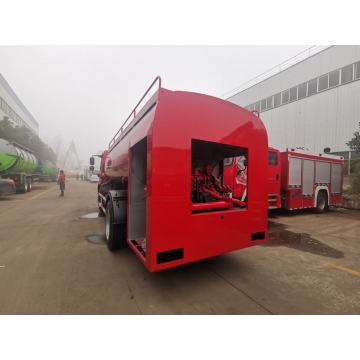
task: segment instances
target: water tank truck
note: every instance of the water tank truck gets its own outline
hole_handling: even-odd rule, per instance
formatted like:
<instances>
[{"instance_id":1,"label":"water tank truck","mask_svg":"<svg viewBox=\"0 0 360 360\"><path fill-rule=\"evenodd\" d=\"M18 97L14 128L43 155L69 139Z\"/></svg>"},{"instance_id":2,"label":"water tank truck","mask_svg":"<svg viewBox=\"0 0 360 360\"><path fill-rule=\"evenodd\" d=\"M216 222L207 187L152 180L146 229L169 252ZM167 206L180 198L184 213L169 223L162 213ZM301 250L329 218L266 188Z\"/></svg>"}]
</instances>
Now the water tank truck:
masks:
<instances>
[{"instance_id":1,"label":"water tank truck","mask_svg":"<svg viewBox=\"0 0 360 360\"><path fill-rule=\"evenodd\" d=\"M265 243L267 239L267 180L262 171L267 168L268 140L265 128L259 117L230 102L207 95L182 91L171 91L161 87L161 79L157 77L113 138L101 156L100 177L98 188L98 204L101 215L105 216L105 232L108 249L113 250L128 245L148 270L153 272L259 244ZM247 189L245 197L237 197L231 188L224 185L224 166L228 160L238 156L244 157L248 165ZM150 91L157 85L155 93L151 96ZM145 97L150 99L141 107ZM90 164L95 163L92 157Z\"/></svg>"}]
</instances>

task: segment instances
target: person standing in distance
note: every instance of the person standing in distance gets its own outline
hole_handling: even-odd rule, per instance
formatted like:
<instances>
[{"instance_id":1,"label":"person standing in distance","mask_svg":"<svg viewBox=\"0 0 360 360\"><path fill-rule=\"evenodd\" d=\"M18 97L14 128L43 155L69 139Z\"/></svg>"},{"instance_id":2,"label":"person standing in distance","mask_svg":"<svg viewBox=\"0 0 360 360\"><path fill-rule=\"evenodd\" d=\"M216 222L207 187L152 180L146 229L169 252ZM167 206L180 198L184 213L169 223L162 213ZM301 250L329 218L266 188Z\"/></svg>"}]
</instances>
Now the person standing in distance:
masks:
<instances>
[{"instance_id":1,"label":"person standing in distance","mask_svg":"<svg viewBox=\"0 0 360 360\"><path fill-rule=\"evenodd\" d=\"M65 175L63 170L60 170L58 177L58 180L57 181L59 185L61 193L60 196L64 196L65 184Z\"/></svg>"}]
</instances>

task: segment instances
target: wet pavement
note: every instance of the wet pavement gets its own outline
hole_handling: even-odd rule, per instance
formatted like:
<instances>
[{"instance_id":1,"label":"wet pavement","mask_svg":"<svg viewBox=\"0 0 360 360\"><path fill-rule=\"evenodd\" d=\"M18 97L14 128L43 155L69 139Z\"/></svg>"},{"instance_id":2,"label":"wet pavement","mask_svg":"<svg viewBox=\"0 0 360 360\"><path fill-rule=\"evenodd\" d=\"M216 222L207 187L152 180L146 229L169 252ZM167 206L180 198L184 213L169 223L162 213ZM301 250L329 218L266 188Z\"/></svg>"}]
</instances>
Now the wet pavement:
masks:
<instances>
[{"instance_id":1,"label":"wet pavement","mask_svg":"<svg viewBox=\"0 0 360 360\"><path fill-rule=\"evenodd\" d=\"M98 212L91 212L93 213L88 213L80 216L81 219L95 219L99 217L98 214Z\"/></svg>"},{"instance_id":2,"label":"wet pavement","mask_svg":"<svg viewBox=\"0 0 360 360\"><path fill-rule=\"evenodd\" d=\"M106 245L106 240L104 235L94 234L96 235L88 235L86 238L89 243L93 244L102 245Z\"/></svg>"},{"instance_id":3,"label":"wet pavement","mask_svg":"<svg viewBox=\"0 0 360 360\"><path fill-rule=\"evenodd\" d=\"M339 259L344 257L344 253L314 238L310 234L299 232L301 233L287 230L287 226L282 224L269 221L269 238L268 242L265 246L283 246L301 251L331 258Z\"/></svg>"},{"instance_id":4,"label":"wet pavement","mask_svg":"<svg viewBox=\"0 0 360 360\"><path fill-rule=\"evenodd\" d=\"M78 181L68 181L64 199L59 197L58 187L51 183L34 186L32 193L13 195L0 203L0 314L360 314L360 212L341 209L335 209L325 214L318 214L308 211L300 211L295 213L271 212L269 226L269 242L263 246L256 246L213 258L156 273L149 273L129 248L112 253L108 251L104 241L104 218L97 218L96 199L96 184Z\"/></svg>"}]
</instances>

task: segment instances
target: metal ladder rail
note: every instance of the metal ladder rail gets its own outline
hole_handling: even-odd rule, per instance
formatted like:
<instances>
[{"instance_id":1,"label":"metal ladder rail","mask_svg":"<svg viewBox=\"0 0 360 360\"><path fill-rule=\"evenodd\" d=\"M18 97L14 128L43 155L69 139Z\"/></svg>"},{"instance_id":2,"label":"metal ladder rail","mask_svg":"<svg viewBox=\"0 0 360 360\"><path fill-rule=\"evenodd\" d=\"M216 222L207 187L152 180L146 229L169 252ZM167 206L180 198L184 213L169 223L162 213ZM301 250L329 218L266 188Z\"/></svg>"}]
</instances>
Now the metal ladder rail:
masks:
<instances>
[{"instance_id":1,"label":"metal ladder rail","mask_svg":"<svg viewBox=\"0 0 360 360\"><path fill-rule=\"evenodd\" d=\"M109 143L109 149L115 144L118 138L118 135L120 135L123 133L130 118L134 119L136 115L136 111L138 107L152 88L158 81L158 89L162 88L161 87L161 77L157 76L146 91L134 108L126 119L122 126L120 128Z\"/></svg>"}]
</instances>

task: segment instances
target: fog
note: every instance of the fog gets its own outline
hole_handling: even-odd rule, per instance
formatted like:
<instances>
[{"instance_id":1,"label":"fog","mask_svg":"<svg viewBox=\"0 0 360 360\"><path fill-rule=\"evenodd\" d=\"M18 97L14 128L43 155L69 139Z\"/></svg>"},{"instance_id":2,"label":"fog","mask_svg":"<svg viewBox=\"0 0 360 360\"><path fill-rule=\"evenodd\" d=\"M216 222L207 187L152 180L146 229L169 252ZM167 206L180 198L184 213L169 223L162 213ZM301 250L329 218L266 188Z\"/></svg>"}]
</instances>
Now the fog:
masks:
<instances>
[{"instance_id":1,"label":"fog","mask_svg":"<svg viewBox=\"0 0 360 360\"><path fill-rule=\"evenodd\" d=\"M116 132L148 86L158 74L162 77L163 87L173 90L182 90L199 92L221 97L241 84L302 51L309 46L281 46L191 47L187 46L165 47L78 46L26 46L4 47L0 48L0 71L18 96L40 124L40 137L54 148L61 143L63 153L73 139L80 158L86 164L88 156L105 148L112 136Z\"/></svg>"}]
</instances>

